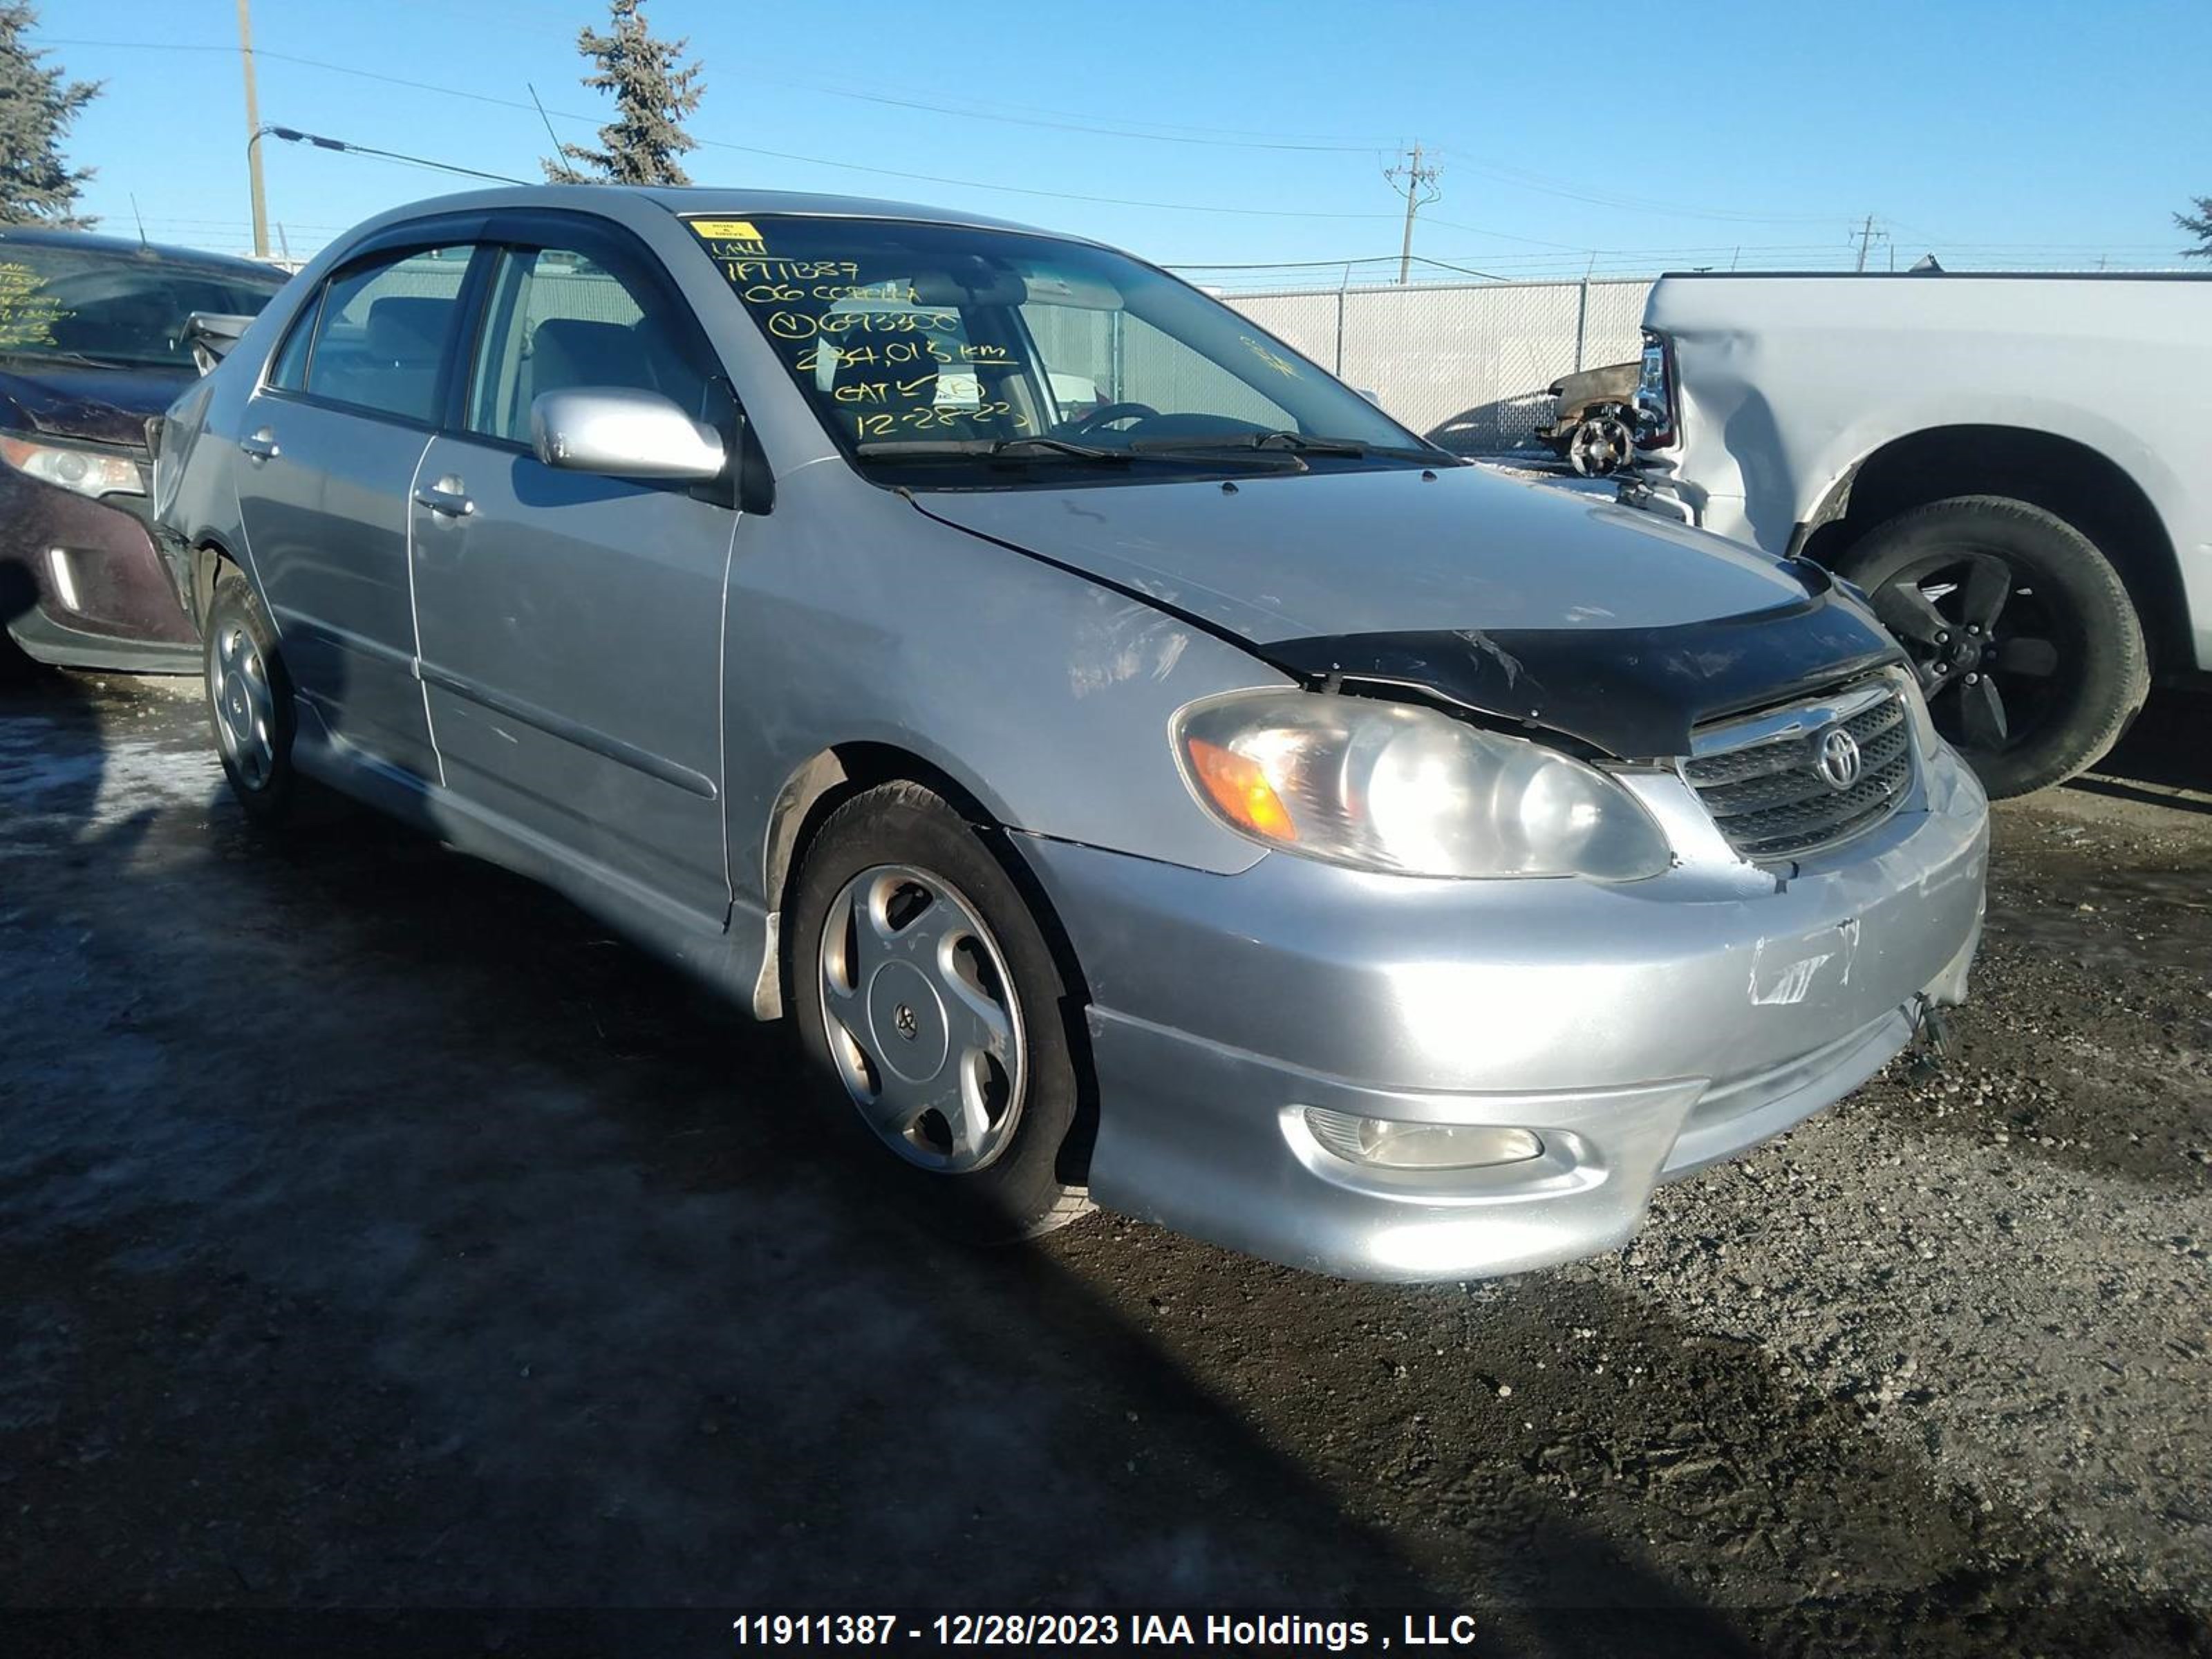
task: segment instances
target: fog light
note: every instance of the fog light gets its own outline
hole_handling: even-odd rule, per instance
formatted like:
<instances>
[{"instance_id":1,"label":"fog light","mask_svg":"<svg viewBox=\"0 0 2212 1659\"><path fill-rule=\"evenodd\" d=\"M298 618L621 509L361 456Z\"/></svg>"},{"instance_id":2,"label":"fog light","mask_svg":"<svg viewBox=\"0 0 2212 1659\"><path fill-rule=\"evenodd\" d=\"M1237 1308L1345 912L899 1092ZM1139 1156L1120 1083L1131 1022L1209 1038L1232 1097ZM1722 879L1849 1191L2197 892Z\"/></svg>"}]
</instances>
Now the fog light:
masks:
<instances>
[{"instance_id":1,"label":"fog light","mask_svg":"<svg viewBox=\"0 0 2212 1659\"><path fill-rule=\"evenodd\" d=\"M73 612L82 611L72 562L67 550L59 547L49 549L49 566L56 593L64 608Z\"/></svg>"},{"instance_id":2,"label":"fog light","mask_svg":"<svg viewBox=\"0 0 2212 1659\"><path fill-rule=\"evenodd\" d=\"M1436 1170L1472 1169L1522 1162L1541 1156L1545 1144L1536 1133L1525 1128L1401 1121L1372 1118L1317 1108L1305 1109L1305 1121L1314 1136L1328 1152L1350 1161L1389 1169Z\"/></svg>"}]
</instances>

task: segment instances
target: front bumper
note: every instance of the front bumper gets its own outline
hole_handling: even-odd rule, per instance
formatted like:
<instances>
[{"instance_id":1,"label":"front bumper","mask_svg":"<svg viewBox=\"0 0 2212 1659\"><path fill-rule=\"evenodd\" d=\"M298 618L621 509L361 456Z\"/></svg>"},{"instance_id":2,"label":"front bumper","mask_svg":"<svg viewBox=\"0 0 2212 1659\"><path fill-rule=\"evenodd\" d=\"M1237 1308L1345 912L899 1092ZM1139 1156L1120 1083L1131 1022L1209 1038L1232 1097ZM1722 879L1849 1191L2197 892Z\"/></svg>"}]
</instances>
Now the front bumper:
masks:
<instances>
[{"instance_id":1,"label":"front bumper","mask_svg":"<svg viewBox=\"0 0 2212 1659\"><path fill-rule=\"evenodd\" d=\"M149 532L147 496L115 494L92 500L0 467L0 623L27 655L52 665L100 670L186 673L198 672L197 629L179 605L175 584Z\"/></svg>"},{"instance_id":2,"label":"front bumper","mask_svg":"<svg viewBox=\"0 0 2212 1659\"><path fill-rule=\"evenodd\" d=\"M1636 1230L1654 1186L1776 1134L1854 1089L1908 1042L1922 1004L1960 1001L1979 934L1987 845L1985 801L1971 778L1947 753L1930 759L1918 798L1876 830L1791 874L1687 869L1619 888L1578 881L1454 882L1366 875L1276 854L1238 876L1218 877L1059 842L1024 842L1085 969L1101 1108L1091 1189L1099 1202L1257 1255L1351 1278L1462 1279L1533 1268L1619 1245ZM1413 1176L1352 1163L1322 1147L1305 1124L1306 1107L1396 1121L1533 1128L1546 1151L1526 1163Z\"/></svg>"}]
</instances>

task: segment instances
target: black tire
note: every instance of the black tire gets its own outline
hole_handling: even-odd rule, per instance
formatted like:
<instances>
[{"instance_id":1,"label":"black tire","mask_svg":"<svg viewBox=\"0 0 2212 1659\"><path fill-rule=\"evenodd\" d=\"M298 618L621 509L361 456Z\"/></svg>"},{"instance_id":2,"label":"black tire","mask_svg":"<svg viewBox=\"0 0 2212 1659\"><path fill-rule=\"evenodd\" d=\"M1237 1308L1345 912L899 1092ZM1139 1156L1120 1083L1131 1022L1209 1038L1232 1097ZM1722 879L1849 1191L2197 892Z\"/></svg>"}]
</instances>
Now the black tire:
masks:
<instances>
[{"instance_id":1,"label":"black tire","mask_svg":"<svg viewBox=\"0 0 2212 1659\"><path fill-rule=\"evenodd\" d=\"M257 593L238 567L227 562L219 567L210 607L202 626L204 684L217 753L232 790L249 820L259 827L274 827L291 811L297 786L291 755L296 723L293 692L276 635ZM265 706L253 710L255 723L266 732L266 767L256 764L240 743L238 721L251 701L237 680L258 678L249 670L241 674L236 665L246 659L238 647L250 641L251 657L266 695Z\"/></svg>"},{"instance_id":2,"label":"black tire","mask_svg":"<svg viewBox=\"0 0 2212 1659\"><path fill-rule=\"evenodd\" d=\"M974 1243L1003 1243L1037 1236L1076 1219L1091 1207L1063 1166L1082 1099L1068 999L1051 950L1019 889L971 826L939 796L915 783L899 781L872 787L841 805L822 825L804 852L785 928L785 994L807 1073L835 1134L853 1151L856 1166L895 1203L933 1231ZM825 933L834 907L850 884L882 866L909 867L945 885L981 918L1006 967L1002 991L1018 1005L1023 1079L1003 1149L981 1168L953 1174L914 1163L866 1121L846 1080L854 1046L841 1030L836 1039L845 1058L834 1052L823 977Z\"/></svg>"},{"instance_id":3,"label":"black tire","mask_svg":"<svg viewBox=\"0 0 2212 1659\"><path fill-rule=\"evenodd\" d=\"M1838 561L1838 572L1869 592L1877 613L1914 659L1939 730L1959 749L1993 798L2021 796L2062 782L2100 759L2118 739L2148 695L2149 659L2141 623L2123 580L2108 560L2076 529L2047 511L2005 496L1960 496L1911 509L1876 526Z\"/></svg>"}]
</instances>

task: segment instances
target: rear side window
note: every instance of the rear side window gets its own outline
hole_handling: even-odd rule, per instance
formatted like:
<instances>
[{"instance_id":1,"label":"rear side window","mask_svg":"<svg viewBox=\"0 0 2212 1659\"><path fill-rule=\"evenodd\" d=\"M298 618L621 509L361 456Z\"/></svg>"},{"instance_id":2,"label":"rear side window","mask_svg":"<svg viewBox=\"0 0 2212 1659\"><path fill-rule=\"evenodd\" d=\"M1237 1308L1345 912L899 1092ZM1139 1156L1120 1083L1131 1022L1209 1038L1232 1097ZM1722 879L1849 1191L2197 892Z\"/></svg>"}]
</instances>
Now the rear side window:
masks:
<instances>
[{"instance_id":1,"label":"rear side window","mask_svg":"<svg viewBox=\"0 0 2212 1659\"><path fill-rule=\"evenodd\" d=\"M389 256L358 265L332 279L325 290L305 368L304 388L308 393L376 412L429 424L436 416L441 364L455 325L458 300L472 249L465 244ZM280 386L293 350L289 341L276 370Z\"/></svg>"},{"instance_id":2,"label":"rear side window","mask_svg":"<svg viewBox=\"0 0 2212 1659\"><path fill-rule=\"evenodd\" d=\"M310 345L313 340L322 295L319 290L302 307L300 315L295 319L268 372L268 385L281 391L305 392Z\"/></svg>"},{"instance_id":3,"label":"rear side window","mask_svg":"<svg viewBox=\"0 0 2212 1659\"><path fill-rule=\"evenodd\" d=\"M466 426L473 432L519 443L531 442L531 404L544 392L587 386L659 392L696 419L709 415L710 364L690 331L670 315L671 301L657 299L653 289L579 252L557 248L513 248L502 253L470 397Z\"/></svg>"}]
</instances>

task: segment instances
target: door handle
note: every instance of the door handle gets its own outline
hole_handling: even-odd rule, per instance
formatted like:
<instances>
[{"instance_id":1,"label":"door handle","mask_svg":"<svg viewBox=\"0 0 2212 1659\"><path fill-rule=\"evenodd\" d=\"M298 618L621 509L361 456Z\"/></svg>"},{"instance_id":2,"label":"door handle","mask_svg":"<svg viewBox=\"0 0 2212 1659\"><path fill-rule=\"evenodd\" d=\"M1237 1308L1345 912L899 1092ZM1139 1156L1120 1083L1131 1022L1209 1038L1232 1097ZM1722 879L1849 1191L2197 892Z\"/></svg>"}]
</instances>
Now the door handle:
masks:
<instances>
[{"instance_id":1,"label":"door handle","mask_svg":"<svg viewBox=\"0 0 2212 1659\"><path fill-rule=\"evenodd\" d=\"M277 457L281 453L271 428L264 427L239 441L239 448L252 460L257 464Z\"/></svg>"},{"instance_id":2,"label":"door handle","mask_svg":"<svg viewBox=\"0 0 2212 1659\"><path fill-rule=\"evenodd\" d=\"M458 519L472 514L476 507L473 501L466 495L463 481L455 476L448 475L437 480L434 484L419 487L414 491L414 500L420 505L441 516Z\"/></svg>"}]
</instances>

